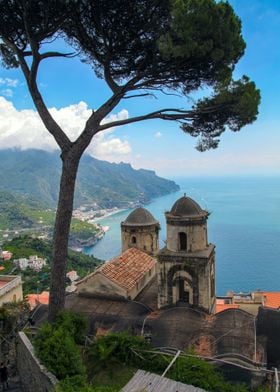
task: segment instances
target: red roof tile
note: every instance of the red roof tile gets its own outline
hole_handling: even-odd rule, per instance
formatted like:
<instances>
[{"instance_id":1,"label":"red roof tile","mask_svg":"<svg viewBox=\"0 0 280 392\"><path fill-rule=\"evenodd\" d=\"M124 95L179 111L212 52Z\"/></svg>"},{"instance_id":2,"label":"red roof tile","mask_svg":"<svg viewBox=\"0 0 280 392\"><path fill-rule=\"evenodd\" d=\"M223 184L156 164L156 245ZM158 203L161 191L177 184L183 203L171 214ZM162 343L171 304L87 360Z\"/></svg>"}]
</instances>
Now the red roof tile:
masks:
<instances>
[{"instance_id":1,"label":"red roof tile","mask_svg":"<svg viewBox=\"0 0 280 392\"><path fill-rule=\"evenodd\" d=\"M130 248L123 253L119 256L114 258L108 262L104 263L98 271L100 272L109 279L116 283L120 286L128 290L134 287L148 271L154 267L157 261L152 257L143 252L136 248Z\"/></svg>"},{"instance_id":2,"label":"red roof tile","mask_svg":"<svg viewBox=\"0 0 280 392\"><path fill-rule=\"evenodd\" d=\"M77 285L88 280L88 279L97 274L101 274L118 285L126 290L132 289L141 279L145 274L155 266L156 260L152 257L143 252L136 248L130 248L120 255L121 256L116 257L105 263L95 271L78 282Z\"/></svg>"},{"instance_id":3,"label":"red roof tile","mask_svg":"<svg viewBox=\"0 0 280 392\"><path fill-rule=\"evenodd\" d=\"M30 306L31 310L36 307L39 303L42 304L46 304L46 306L49 302L49 292L45 291L44 291L40 294L28 294L27 296L27 300Z\"/></svg>"},{"instance_id":4,"label":"red roof tile","mask_svg":"<svg viewBox=\"0 0 280 392\"><path fill-rule=\"evenodd\" d=\"M275 308L279 308L280 306L280 292L262 292L264 299L264 306Z\"/></svg>"},{"instance_id":5,"label":"red roof tile","mask_svg":"<svg viewBox=\"0 0 280 392\"><path fill-rule=\"evenodd\" d=\"M216 303L216 313L218 313L228 309L235 309L239 308L239 305L235 304L228 304Z\"/></svg>"}]
</instances>

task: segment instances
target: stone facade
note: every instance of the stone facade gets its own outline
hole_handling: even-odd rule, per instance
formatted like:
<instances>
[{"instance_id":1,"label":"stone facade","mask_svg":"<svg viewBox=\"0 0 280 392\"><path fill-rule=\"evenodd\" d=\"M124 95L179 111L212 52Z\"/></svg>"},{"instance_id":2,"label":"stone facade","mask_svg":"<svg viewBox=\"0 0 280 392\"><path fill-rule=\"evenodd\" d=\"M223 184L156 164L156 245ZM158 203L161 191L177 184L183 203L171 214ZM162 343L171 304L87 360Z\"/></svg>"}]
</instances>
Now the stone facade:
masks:
<instances>
[{"instance_id":1,"label":"stone facade","mask_svg":"<svg viewBox=\"0 0 280 392\"><path fill-rule=\"evenodd\" d=\"M134 247L154 257L158 252L159 248L159 228L160 230L159 222L154 219L150 212L143 208L137 208L127 217L125 221L121 223L122 248L122 252L123 252L130 248Z\"/></svg>"},{"instance_id":2,"label":"stone facade","mask_svg":"<svg viewBox=\"0 0 280 392\"><path fill-rule=\"evenodd\" d=\"M87 280L83 279L78 285L78 293L81 295L90 296L113 297L126 298L127 296L126 290L114 282L110 281L107 277L97 271L97 272L86 279Z\"/></svg>"},{"instance_id":3,"label":"stone facade","mask_svg":"<svg viewBox=\"0 0 280 392\"><path fill-rule=\"evenodd\" d=\"M201 209L199 205L191 199L184 196L175 203L170 212L166 212L167 232L167 236L166 247L161 250L158 255L158 307L161 308L165 306L175 305L178 303L186 303L193 306L201 308L210 313L214 312L215 306L215 248L213 244L208 244L207 233L207 224L208 212Z\"/></svg>"},{"instance_id":4,"label":"stone facade","mask_svg":"<svg viewBox=\"0 0 280 392\"><path fill-rule=\"evenodd\" d=\"M158 257L157 271L158 279L158 309L168 305L175 305L179 302L186 303L203 309L210 313L214 312L215 302L215 254L213 245L209 245L207 250L194 253L187 253L169 252L166 248L162 249Z\"/></svg>"},{"instance_id":5,"label":"stone facade","mask_svg":"<svg viewBox=\"0 0 280 392\"><path fill-rule=\"evenodd\" d=\"M27 337L24 332L19 332L18 336L17 355L17 367L23 388L24 392L47 392L54 391L55 386L58 382L56 378L52 373L48 372L46 368L40 363L34 352L34 349L30 341Z\"/></svg>"}]
</instances>

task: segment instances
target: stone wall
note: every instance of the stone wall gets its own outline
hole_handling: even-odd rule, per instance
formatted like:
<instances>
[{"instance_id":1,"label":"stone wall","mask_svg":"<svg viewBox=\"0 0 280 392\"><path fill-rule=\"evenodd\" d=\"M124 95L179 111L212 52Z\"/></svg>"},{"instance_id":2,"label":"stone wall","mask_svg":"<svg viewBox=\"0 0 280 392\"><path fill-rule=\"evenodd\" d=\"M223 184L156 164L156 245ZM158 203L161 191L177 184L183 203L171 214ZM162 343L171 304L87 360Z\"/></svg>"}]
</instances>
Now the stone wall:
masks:
<instances>
[{"instance_id":1,"label":"stone wall","mask_svg":"<svg viewBox=\"0 0 280 392\"><path fill-rule=\"evenodd\" d=\"M127 291L123 288L118 285L114 282L110 280L100 272L96 271L96 273L91 274L80 281L77 286L77 290L79 294L84 295L100 295L106 297L127 298Z\"/></svg>"},{"instance_id":2,"label":"stone wall","mask_svg":"<svg viewBox=\"0 0 280 392\"><path fill-rule=\"evenodd\" d=\"M52 373L48 372L46 368L41 364L35 354L34 349L30 341L27 337L24 332L19 332L18 336L17 355L17 367L22 384L23 390L25 392L46 392L53 391L56 384L58 382L56 378Z\"/></svg>"},{"instance_id":3,"label":"stone wall","mask_svg":"<svg viewBox=\"0 0 280 392\"><path fill-rule=\"evenodd\" d=\"M152 256L156 256L158 252L159 248L159 230L157 225L143 226L139 227L135 225L136 226L125 226L123 223L121 227L122 245L122 252L124 252L130 248L135 247L144 252Z\"/></svg>"},{"instance_id":4,"label":"stone wall","mask_svg":"<svg viewBox=\"0 0 280 392\"><path fill-rule=\"evenodd\" d=\"M193 252L206 249L208 244L207 235L207 227L206 223L199 223L201 224L193 225L195 224L177 225L167 224L167 249L173 252L177 252L180 251L179 240L179 233L185 233L187 238L187 252Z\"/></svg>"}]
</instances>

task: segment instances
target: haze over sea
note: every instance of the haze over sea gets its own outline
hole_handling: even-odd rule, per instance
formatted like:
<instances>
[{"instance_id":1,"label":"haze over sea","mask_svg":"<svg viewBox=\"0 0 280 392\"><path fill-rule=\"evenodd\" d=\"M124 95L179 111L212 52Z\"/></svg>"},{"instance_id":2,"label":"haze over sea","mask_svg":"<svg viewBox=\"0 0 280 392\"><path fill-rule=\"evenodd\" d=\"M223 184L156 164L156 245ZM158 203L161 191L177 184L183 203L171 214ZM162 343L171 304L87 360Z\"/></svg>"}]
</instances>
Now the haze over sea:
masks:
<instances>
[{"instance_id":1,"label":"haze over sea","mask_svg":"<svg viewBox=\"0 0 280 392\"><path fill-rule=\"evenodd\" d=\"M160 246L163 247L166 236L166 226L164 212L170 210L174 202L185 193L199 203L201 207L211 212L208 222L208 240L216 245L216 283L218 295L224 295L230 289L237 291L246 291L259 289L269 291L280 291L280 177L243 177L201 178L175 179L182 189L178 192L154 199L151 203L145 206L161 224L160 238ZM121 253L120 222L124 220L131 210L127 210L101 220L99 224L111 226L109 230L101 241L93 247L85 249L85 253L107 260Z\"/></svg>"}]
</instances>

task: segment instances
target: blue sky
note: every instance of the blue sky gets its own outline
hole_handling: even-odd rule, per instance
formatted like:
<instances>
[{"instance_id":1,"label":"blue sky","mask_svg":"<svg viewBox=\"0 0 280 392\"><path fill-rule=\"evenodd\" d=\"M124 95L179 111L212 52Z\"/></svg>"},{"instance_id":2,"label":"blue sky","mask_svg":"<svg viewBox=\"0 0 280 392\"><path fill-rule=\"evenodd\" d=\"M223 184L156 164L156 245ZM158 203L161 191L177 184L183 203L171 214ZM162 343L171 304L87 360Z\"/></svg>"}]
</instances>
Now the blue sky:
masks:
<instances>
[{"instance_id":1,"label":"blue sky","mask_svg":"<svg viewBox=\"0 0 280 392\"><path fill-rule=\"evenodd\" d=\"M180 131L178 124L160 121L152 121L128 125L108 132L96 138L88 152L99 158L117 162L122 161L129 162L136 168L142 167L155 170L158 174L171 177L197 175L215 176L220 175L280 175L280 123L280 0L231 0L230 2L241 19L243 27L243 35L247 44L245 55L240 61L235 72L236 77L246 74L255 81L261 92L262 98L258 120L238 133L227 132L223 135L218 149L202 153L195 151L196 140ZM108 97L109 91L103 81L96 78L90 67L80 62L78 57L70 60L60 59L46 61L39 74L39 80L42 92L48 106L59 122L63 125L70 136L74 137L82 127L91 108L96 108ZM0 68L0 148L13 147L54 149L55 146L51 138L43 128L33 106L20 71ZM147 112L152 109L169 106L185 107L188 102L184 99L165 96L157 100L149 98L145 99L127 100L120 104L113 114L113 118L121 118Z\"/></svg>"}]
</instances>

